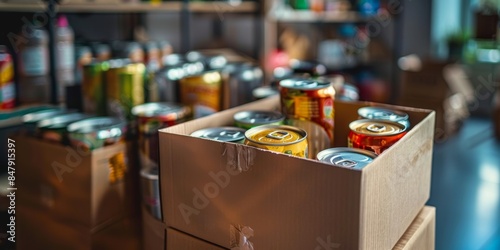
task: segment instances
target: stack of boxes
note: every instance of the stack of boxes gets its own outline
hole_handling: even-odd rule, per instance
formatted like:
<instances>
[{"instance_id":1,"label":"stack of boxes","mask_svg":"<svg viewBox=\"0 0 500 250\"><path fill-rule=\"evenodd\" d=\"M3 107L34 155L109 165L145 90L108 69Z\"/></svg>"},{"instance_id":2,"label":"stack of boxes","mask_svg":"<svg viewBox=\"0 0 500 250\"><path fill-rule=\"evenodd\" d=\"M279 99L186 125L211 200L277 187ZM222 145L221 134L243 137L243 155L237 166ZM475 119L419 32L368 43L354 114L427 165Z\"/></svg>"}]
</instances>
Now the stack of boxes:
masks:
<instances>
[{"instance_id":1,"label":"stack of boxes","mask_svg":"<svg viewBox=\"0 0 500 250\"><path fill-rule=\"evenodd\" d=\"M279 96L270 98L231 109L213 115L160 130L160 187L163 221L156 221L144 213L144 230L146 249L406 249L434 249L434 209L424 206L429 197L435 112L427 110L397 107L410 115L410 122L413 126L407 135L362 170L355 170L331 166L314 160L295 157L250 147L245 145L208 140L189 136L193 132L202 128L233 125L233 114L245 110L273 110L279 108ZM357 119L357 110L371 103L353 103L335 102L335 146L346 146L349 122Z\"/></svg>"}]
</instances>

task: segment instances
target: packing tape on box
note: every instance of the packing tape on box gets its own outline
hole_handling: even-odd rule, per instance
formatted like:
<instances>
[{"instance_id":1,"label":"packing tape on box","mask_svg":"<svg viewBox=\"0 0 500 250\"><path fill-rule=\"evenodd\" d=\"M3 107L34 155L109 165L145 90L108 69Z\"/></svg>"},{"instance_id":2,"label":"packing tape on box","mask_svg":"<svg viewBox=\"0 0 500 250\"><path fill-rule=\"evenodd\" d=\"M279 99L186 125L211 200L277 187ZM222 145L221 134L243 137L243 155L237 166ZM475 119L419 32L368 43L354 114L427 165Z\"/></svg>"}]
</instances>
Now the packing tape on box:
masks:
<instances>
[{"instance_id":1,"label":"packing tape on box","mask_svg":"<svg viewBox=\"0 0 500 250\"><path fill-rule=\"evenodd\" d=\"M236 225L230 225L230 244L231 250L254 250L253 245L249 240L254 234L254 232L252 228L246 226Z\"/></svg>"},{"instance_id":2,"label":"packing tape on box","mask_svg":"<svg viewBox=\"0 0 500 250\"><path fill-rule=\"evenodd\" d=\"M249 171L254 164L254 160L256 156L255 149L247 147L241 144L221 143L222 147L224 147L223 154L221 155L226 156L226 169L232 172L237 172L232 175L238 174L245 171Z\"/></svg>"}]
</instances>

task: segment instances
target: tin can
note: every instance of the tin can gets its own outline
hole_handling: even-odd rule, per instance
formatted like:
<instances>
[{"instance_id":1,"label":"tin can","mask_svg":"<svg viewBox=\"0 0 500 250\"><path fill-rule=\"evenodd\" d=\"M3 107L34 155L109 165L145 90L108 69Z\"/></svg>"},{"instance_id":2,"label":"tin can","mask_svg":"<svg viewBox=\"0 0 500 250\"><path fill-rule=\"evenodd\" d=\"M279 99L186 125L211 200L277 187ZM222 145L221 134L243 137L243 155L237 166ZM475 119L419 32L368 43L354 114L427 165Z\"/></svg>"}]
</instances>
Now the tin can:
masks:
<instances>
[{"instance_id":1,"label":"tin can","mask_svg":"<svg viewBox=\"0 0 500 250\"><path fill-rule=\"evenodd\" d=\"M82 87L83 107L84 112L88 114L102 115L106 115L105 93L104 78L104 72L109 69L109 64L95 61L91 63L84 66Z\"/></svg>"},{"instance_id":2,"label":"tin can","mask_svg":"<svg viewBox=\"0 0 500 250\"><path fill-rule=\"evenodd\" d=\"M15 97L16 95L14 83L14 72L13 61L11 55L9 54L4 46L0 46L0 110L13 109L15 105Z\"/></svg>"},{"instance_id":3,"label":"tin can","mask_svg":"<svg viewBox=\"0 0 500 250\"><path fill-rule=\"evenodd\" d=\"M139 134L139 145L141 164L143 168L159 167L159 144L158 131L159 129L175 125L185 121L191 117L191 111L189 107L171 103L147 103L136 106L132 109L132 114L136 117Z\"/></svg>"},{"instance_id":4,"label":"tin can","mask_svg":"<svg viewBox=\"0 0 500 250\"><path fill-rule=\"evenodd\" d=\"M152 72L156 71L160 68L161 64L161 51L156 42L151 41L143 44L143 47L145 55L145 63L147 70Z\"/></svg>"},{"instance_id":5,"label":"tin can","mask_svg":"<svg viewBox=\"0 0 500 250\"><path fill-rule=\"evenodd\" d=\"M293 155L298 157L307 158L308 156L308 151L307 132L299 128L283 125L263 125L248 130L245 134L245 139L244 144L255 147L270 150L276 152Z\"/></svg>"},{"instance_id":6,"label":"tin can","mask_svg":"<svg viewBox=\"0 0 500 250\"><path fill-rule=\"evenodd\" d=\"M223 108L230 108L238 106L253 101L252 91L257 88L261 86L263 82L263 72L258 66L248 63L230 63L225 66L221 71L224 79L224 88L225 96L227 100L224 101L225 107Z\"/></svg>"},{"instance_id":7,"label":"tin can","mask_svg":"<svg viewBox=\"0 0 500 250\"><path fill-rule=\"evenodd\" d=\"M92 150L104 147L105 146L115 144L119 142L124 141L127 129L127 123L124 121L116 118L106 117L95 117L82 120L69 124L67 128L70 144L75 147L80 147L87 150Z\"/></svg>"},{"instance_id":8,"label":"tin can","mask_svg":"<svg viewBox=\"0 0 500 250\"><path fill-rule=\"evenodd\" d=\"M131 63L115 69L113 73L108 74L113 77L118 76L118 81L108 81L107 87L107 107L108 115L129 121L134 120L131 111L133 107L144 103L145 96L144 95L144 82L146 74L146 69L144 64L140 63Z\"/></svg>"},{"instance_id":9,"label":"tin can","mask_svg":"<svg viewBox=\"0 0 500 250\"><path fill-rule=\"evenodd\" d=\"M249 129L257 126L266 125L282 125L285 118L285 116L279 112L267 111L243 111L236 113L233 117L235 121L235 125L244 129Z\"/></svg>"},{"instance_id":10,"label":"tin can","mask_svg":"<svg viewBox=\"0 0 500 250\"><path fill-rule=\"evenodd\" d=\"M69 114L64 114L53 116L50 118L42 120L37 123L39 137L47 141L59 143L64 144L68 144L67 131L67 126L72 123L88 118L91 116L80 113L67 113Z\"/></svg>"},{"instance_id":11,"label":"tin can","mask_svg":"<svg viewBox=\"0 0 500 250\"><path fill-rule=\"evenodd\" d=\"M185 77L180 80L181 103L192 107L194 118L197 118L213 114L221 110L221 106L222 100L221 101L222 89L222 75L217 71L209 71L198 75Z\"/></svg>"},{"instance_id":12,"label":"tin can","mask_svg":"<svg viewBox=\"0 0 500 250\"><path fill-rule=\"evenodd\" d=\"M38 123L42 120L46 119L60 115L69 113L69 111L61 109L55 108L50 108L42 110L41 110L29 113L22 116L23 124L24 128L27 133L27 134L34 135L36 134Z\"/></svg>"},{"instance_id":13,"label":"tin can","mask_svg":"<svg viewBox=\"0 0 500 250\"><path fill-rule=\"evenodd\" d=\"M171 44L167 41L158 41L157 43L160 51L160 66L164 66L164 64L163 63L167 56L173 53L173 49Z\"/></svg>"},{"instance_id":14,"label":"tin can","mask_svg":"<svg viewBox=\"0 0 500 250\"><path fill-rule=\"evenodd\" d=\"M282 113L289 119L299 121L307 121L314 124L309 124L304 122L293 123L290 125L299 126L303 129L310 128L314 128L314 130L306 130L308 134L312 135L309 139L310 143L313 141L321 141L328 140L327 144L331 146L333 144L334 118L334 106L335 90L331 83L308 79L294 78L296 79L287 79L280 81L280 92ZM323 128L324 133L316 132L314 123ZM302 125L308 125L303 128Z\"/></svg>"},{"instance_id":15,"label":"tin can","mask_svg":"<svg viewBox=\"0 0 500 250\"><path fill-rule=\"evenodd\" d=\"M112 54L111 47L107 44L96 42L91 44L92 52L92 53L97 60L102 61L110 60L112 56Z\"/></svg>"},{"instance_id":16,"label":"tin can","mask_svg":"<svg viewBox=\"0 0 500 250\"><path fill-rule=\"evenodd\" d=\"M161 221L161 209L159 185L159 181L158 168L151 167L149 168L144 168L140 170L141 180L142 198L145 205L150 214L157 219Z\"/></svg>"},{"instance_id":17,"label":"tin can","mask_svg":"<svg viewBox=\"0 0 500 250\"><path fill-rule=\"evenodd\" d=\"M362 169L373 161L377 157L373 152L365 150L353 148L340 147L338 148L332 148L326 149L318 153L316 159L319 161L340 167L356 169Z\"/></svg>"},{"instance_id":18,"label":"tin can","mask_svg":"<svg viewBox=\"0 0 500 250\"><path fill-rule=\"evenodd\" d=\"M252 91L252 95L254 99L254 100L258 100L266 98L277 95L279 95L279 92L278 87L270 86L262 86L257 88L256 88Z\"/></svg>"},{"instance_id":19,"label":"tin can","mask_svg":"<svg viewBox=\"0 0 500 250\"><path fill-rule=\"evenodd\" d=\"M407 133L407 127L399 123L386 120L379 120L363 119L351 122L349 126L350 130L348 137L348 146L352 148L356 148L368 150L375 152L378 156L380 154L394 144Z\"/></svg>"},{"instance_id":20,"label":"tin can","mask_svg":"<svg viewBox=\"0 0 500 250\"><path fill-rule=\"evenodd\" d=\"M358 114L361 120L362 119L370 119L383 120L387 120L400 123L407 127L409 130L410 124L409 119L409 115L406 113L399 111L387 109L376 107L365 107L358 109Z\"/></svg>"},{"instance_id":21,"label":"tin can","mask_svg":"<svg viewBox=\"0 0 500 250\"><path fill-rule=\"evenodd\" d=\"M212 128L208 128L199 130L192 133L191 132L191 136L203 138L220 141L224 142L243 143L245 139L245 129L234 127L214 127Z\"/></svg>"}]
</instances>

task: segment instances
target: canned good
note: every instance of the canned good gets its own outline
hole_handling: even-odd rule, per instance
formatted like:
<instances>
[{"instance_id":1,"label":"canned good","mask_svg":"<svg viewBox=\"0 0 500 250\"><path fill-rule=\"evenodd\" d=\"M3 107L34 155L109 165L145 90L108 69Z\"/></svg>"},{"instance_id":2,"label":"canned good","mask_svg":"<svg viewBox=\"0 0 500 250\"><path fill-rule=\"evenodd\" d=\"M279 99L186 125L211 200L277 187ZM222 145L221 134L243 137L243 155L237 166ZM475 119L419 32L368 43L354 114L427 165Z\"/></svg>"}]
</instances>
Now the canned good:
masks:
<instances>
[{"instance_id":1,"label":"canned good","mask_svg":"<svg viewBox=\"0 0 500 250\"><path fill-rule=\"evenodd\" d=\"M243 143L245 136L245 130L241 128L233 127L215 127L213 128L208 128L199 130L192 133L191 132L191 136L209 139L225 142Z\"/></svg>"},{"instance_id":2,"label":"canned good","mask_svg":"<svg viewBox=\"0 0 500 250\"><path fill-rule=\"evenodd\" d=\"M84 65L88 64L92 62L92 51L90 47L81 45L77 45L75 48L75 67L76 65L75 72L75 81L78 85L82 82L83 78L83 71Z\"/></svg>"},{"instance_id":3,"label":"canned good","mask_svg":"<svg viewBox=\"0 0 500 250\"><path fill-rule=\"evenodd\" d=\"M91 45L92 51L93 54L96 59L100 61L105 61L111 59L112 55L111 47L107 44L100 43L96 42Z\"/></svg>"},{"instance_id":4,"label":"canned good","mask_svg":"<svg viewBox=\"0 0 500 250\"><path fill-rule=\"evenodd\" d=\"M310 77L317 77L326 74L327 70L326 66L320 63L311 61L304 61L293 59L291 60L290 61L290 67L293 71L294 74L306 74Z\"/></svg>"},{"instance_id":5,"label":"canned good","mask_svg":"<svg viewBox=\"0 0 500 250\"><path fill-rule=\"evenodd\" d=\"M15 105L15 96L14 76L14 72L13 61L11 55L9 54L4 46L0 46L0 110L13 109Z\"/></svg>"},{"instance_id":6,"label":"canned good","mask_svg":"<svg viewBox=\"0 0 500 250\"><path fill-rule=\"evenodd\" d=\"M37 123L38 131L39 136L43 139L47 141L61 143L65 144L68 142L67 133L67 126L70 124L90 117L91 116L80 113L67 113L69 114L64 114L53 116L50 118L42 120Z\"/></svg>"},{"instance_id":7,"label":"canned good","mask_svg":"<svg viewBox=\"0 0 500 250\"><path fill-rule=\"evenodd\" d=\"M255 100L258 100L270 97L279 94L279 91L277 87L269 86L262 86L257 88L256 88L252 91L252 95Z\"/></svg>"},{"instance_id":8,"label":"canned good","mask_svg":"<svg viewBox=\"0 0 500 250\"><path fill-rule=\"evenodd\" d=\"M334 106L335 90L331 83L308 79L294 78L296 79L287 79L280 81L280 91L282 112L287 118L295 120L306 120L318 124L323 128L327 138L310 138L310 141L312 141L328 139L331 146L333 144L334 118ZM314 131L307 131L309 133Z\"/></svg>"},{"instance_id":9,"label":"canned good","mask_svg":"<svg viewBox=\"0 0 500 250\"><path fill-rule=\"evenodd\" d=\"M209 70L220 69L224 68L225 67L227 63L227 59L222 55L218 54L209 54L197 51L192 51L186 54L186 59L190 62L201 62L203 63L205 68Z\"/></svg>"},{"instance_id":10,"label":"canned good","mask_svg":"<svg viewBox=\"0 0 500 250\"><path fill-rule=\"evenodd\" d=\"M376 107L365 107L358 109L358 114L361 120L362 119L368 119L387 120L400 123L407 127L408 128L410 127L409 116L408 114L400 111L393 110Z\"/></svg>"},{"instance_id":11,"label":"canned good","mask_svg":"<svg viewBox=\"0 0 500 250\"><path fill-rule=\"evenodd\" d=\"M161 206L159 192L159 181L158 168L152 167L154 168L143 168L140 172L141 176L142 198L145 205L151 215L157 219L161 221Z\"/></svg>"},{"instance_id":12,"label":"canned good","mask_svg":"<svg viewBox=\"0 0 500 250\"><path fill-rule=\"evenodd\" d=\"M163 61L164 63L164 61L168 55L172 54L173 50L172 45L167 41L161 41L157 42L159 50L160 50L161 57L160 58L160 66L164 66Z\"/></svg>"},{"instance_id":13,"label":"canned good","mask_svg":"<svg viewBox=\"0 0 500 250\"><path fill-rule=\"evenodd\" d=\"M326 149L318 153L316 159L322 162L330 164L335 166L347 168L358 169L362 169L370 163L376 158L376 155L370 151L360 149L341 147L337 148L332 148Z\"/></svg>"},{"instance_id":14,"label":"canned good","mask_svg":"<svg viewBox=\"0 0 500 250\"><path fill-rule=\"evenodd\" d=\"M35 134L37 130L38 122L45 119L59 115L70 113L66 110L55 108L49 108L47 109L46 109L29 113L22 116L23 124L24 122L24 127L28 134Z\"/></svg>"},{"instance_id":15,"label":"canned good","mask_svg":"<svg viewBox=\"0 0 500 250\"><path fill-rule=\"evenodd\" d=\"M230 63L225 66L221 71L225 82L224 89L227 94L227 108L235 107L253 101L252 91L257 88L261 86L263 82L263 72L258 66L247 63Z\"/></svg>"},{"instance_id":16,"label":"canned good","mask_svg":"<svg viewBox=\"0 0 500 250\"><path fill-rule=\"evenodd\" d=\"M235 114L233 117L235 121L235 125L244 129L249 129L257 126L266 125L282 125L285 118L285 116L279 112L267 111L243 111Z\"/></svg>"},{"instance_id":17,"label":"canned good","mask_svg":"<svg viewBox=\"0 0 500 250\"><path fill-rule=\"evenodd\" d=\"M89 114L102 115L106 114L105 94L104 77L104 72L109 69L109 64L95 61L91 63L84 66L83 79L82 86L83 108L84 112Z\"/></svg>"},{"instance_id":18,"label":"canned good","mask_svg":"<svg viewBox=\"0 0 500 250\"><path fill-rule=\"evenodd\" d=\"M145 64L147 68L148 71L152 72L156 71L160 68L161 54L160 48L159 48L157 43L152 41L151 41L144 44L143 45L145 56Z\"/></svg>"},{"instance_id":19,"label":"canned good","mask_svg":"<svg viewBox=\"0 0 500 250\"><path fill-rule=\"evenodd\" d=\"M158 130L167 127L183 122L190 118L191 114L189 107L170 103L148 103L136 106L132 110L132 114L136 117L139 134L139 144L141 164L143 168L150 167L158 167L159 163L159 145Z\"/></svg>"},{"instance_id":20,"label":"canned good","mask_svg":"<svg viewBox=\"0 0 500 250\"><path fill-rule=\"evenodd\" d=\"M96 117L82 120L72 123L67 127L70 144L76 147L83 147L84 149L91 150L97 149L105 146L115 144L119 142L124 141L127 129L127 124L126 122L116 118L106 117Z\"/></svg>"},{"instance_id":21,"label":"canned good","mask_svg":"<svg viewBox=\"0 0 500 250\"><path fill-rule=\"evenodd\" d=\"M282 125L263 125L248 130L245 134L245 139L244 144L255 147L270 150L276 152L293 155L304 158L308 158L308 151L307 132L299 128Z\"/></svg>"},{"instance_id":22,"label":"canned good","mask_svg":"<svg viewBox=\"0 0 500 250\"><path fill-rule=\"evenodd\" d=\"M216 71L210 71L198 75L185 77L180 80L181 103L192 106L194 118L197 118L209 115L221 110L222 81L222 77L220 73Z\"/></svg>"},{"instance_id":23,"label":"canned good","mask_svg":"<svg viewBox=\"0 0 500 250\"><path fill-rule=\"evenodd\" d=\"M144 103L145 96L144 95L144 83L146 72L146 68L144 64L140 63L131 63L115 69L114 72L107 74L113 77L118 76L118 81L108 81L107 90L107 107L108 115L129 121L134 120L131 111L133 107Z\"/></svg>"},{"instance_id":24,"label":"canned good","mask_svg":"<svg viewBox=\"0 0 500 250\"><path fill-rule=\"evenodd\" d=\"M358 148L373 151L377 156L394 144L407 133L407 127L399 123L386 120L379 120L364 119L351 122L349 126L350 130L348 137L348 146L352 148Z\"/></svg>"}]
</instances>

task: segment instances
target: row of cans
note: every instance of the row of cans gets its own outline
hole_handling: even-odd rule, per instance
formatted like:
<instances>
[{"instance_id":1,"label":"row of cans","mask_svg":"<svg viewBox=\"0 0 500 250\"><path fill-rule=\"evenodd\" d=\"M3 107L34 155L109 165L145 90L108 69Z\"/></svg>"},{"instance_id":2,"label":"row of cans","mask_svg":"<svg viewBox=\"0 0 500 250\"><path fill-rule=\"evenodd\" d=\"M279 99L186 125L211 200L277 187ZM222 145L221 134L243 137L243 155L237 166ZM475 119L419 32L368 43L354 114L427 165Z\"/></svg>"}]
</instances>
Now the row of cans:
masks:
<instances>
[{"instance_id":1,"label":"row of cans","mask_svg":"<svg viewBox=\"0 0 500 250\"><path fill-rule=\"evenodd\" d=\"M125 140L125 136L127 129L127 123L119 119L110 117L95 117L93 116L57 108L48 108L23 115L24 129L29 135L33 135L47 141L65 145L69 145L86 150L93 150L117 143Z\"/></svg>"},{"instance_id":2,"label":"row of cans","mask_svg":"<svg viewBox=\"0 0 500 250\"><path fill-rule=\"evenodd\" d=\"M252 93L253 90L261 86L263 82L263 71L256 65L249 62L229 62L222 56L214 54L204 54L197 52L191 52L184 55L176 54L170 55L167 66L156 73L153 79L158 87L159 99L162 101L185 104L190 106L193 110L193 116L197 118L212 114L227 108L235 107L254 100Z\"/></svg>"}]
</instances>

